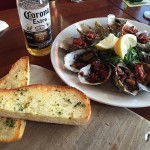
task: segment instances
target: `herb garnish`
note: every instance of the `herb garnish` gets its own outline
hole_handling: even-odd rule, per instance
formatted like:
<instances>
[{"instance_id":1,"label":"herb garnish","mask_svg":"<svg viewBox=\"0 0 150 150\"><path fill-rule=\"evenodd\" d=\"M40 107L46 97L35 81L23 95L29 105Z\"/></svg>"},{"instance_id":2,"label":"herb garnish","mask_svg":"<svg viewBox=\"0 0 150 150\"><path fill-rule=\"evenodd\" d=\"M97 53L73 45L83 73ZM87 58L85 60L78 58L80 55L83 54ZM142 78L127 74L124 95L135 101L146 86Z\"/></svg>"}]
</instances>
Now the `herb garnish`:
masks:
<instances>
[{"instance_id":1,"label":"herb garnish","mask_svg":"<svg viewBox=\"0 0 150 150\"><path fill-rule=\"evenodd\" d=\"M138 50L134 48L130 48L125 55L124 59L123 59L117 55L115 53L113 50L101 51L99 53L100 59L101 59L106 62L107 62L113 67L114 67L119 63L121 63L127 65L127 66L131 64L131 63L140 62L139 52Z\"/></svg>"},{"instance_id":2,"label":"herb garnish","mask_svg":"<svg viewBox=\"0 0 150 150\"><path fill-rule=\"evenodd\" d=\"M16 91L18 91L20 95L22 95L29 90L25 89L19 89Z\"/></svg>"},{"instance_id":3,"label":"herb garnish","mask_svg":"<svg viewBox=\"0 0 150 150\"><path fill-rule=\"evenodd\" d=\"M11 118L6 118L6 126L8 126L14 128L15 126L16 120Z\"/></svg>"},{"instance_id":4,"label":"herb garnish","mask_svg":"<svg viewBox=\"0 0 150 150\"><path fill-rule=\"evenodd\" d=\"M75 107L80 106L85 107L85 104L80 103L82 102L78 102L73 106Z\"/></svg>"},{"instance_id":5,"label":"herb garnish","mask_svg":"<svg viewBox=\"0 0 150 150\"><path fill-rule=\"evenodd\" d=\"M69 99L63 98L65 102L67 102L71 104L72 104L71 100Z\"/></svg>"},{"instance_id":6,"label":"herb garnish","mask_svg":"<svg viewBox=\"0 0 150 150\"><path fill-rule=\"evenodd\" d=\"M139 54L138 56L139 51L133 48L130 48L126 54L124 58L124 62L127 66L128 65L132 63L135 63L140 62Z\"/></svg>"},{"instance_id":7,"label":"herb garnish","mask_svg":"<svg viewBox=\"0 0 150 150\"><path fill-rule=\"evenodd\" d=\"M23 111L24 107L20 104L19 103L17 104L19 107L18 111Z\"/></svg>"},{"instance_id":8,"label":"herb garnish","mask_svg":"<svg viewBox=\"0 0 150 150\"><path fill-rule=\"evenodd\" d=\"M59 111L58 114L61 115L62 115L62 112Z\"/></svg>"}]
</instances>

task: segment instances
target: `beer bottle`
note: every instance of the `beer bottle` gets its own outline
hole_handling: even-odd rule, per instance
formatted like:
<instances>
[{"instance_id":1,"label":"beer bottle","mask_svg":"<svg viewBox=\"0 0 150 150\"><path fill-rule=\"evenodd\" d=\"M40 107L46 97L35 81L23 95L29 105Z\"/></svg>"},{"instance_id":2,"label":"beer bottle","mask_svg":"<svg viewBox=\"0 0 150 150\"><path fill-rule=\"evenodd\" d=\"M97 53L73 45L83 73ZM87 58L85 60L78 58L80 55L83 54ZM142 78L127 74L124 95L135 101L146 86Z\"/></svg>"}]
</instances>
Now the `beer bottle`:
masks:
<instances>
[{"instance_id":1,"label":"beer bottle","mask_svg":"<svg viewBox=\"0 0 150 150\"><path fill-rule=\"evenodd\" d=\"M51 18L50 14L49 1L47 0L16 0L17 7L21 25L22 27L24 37L26 46L27 49L30 54L36 56L42 56L46 55L50 53L51 44L52 42L51 23Z\"/></svg>"}]
</instances>

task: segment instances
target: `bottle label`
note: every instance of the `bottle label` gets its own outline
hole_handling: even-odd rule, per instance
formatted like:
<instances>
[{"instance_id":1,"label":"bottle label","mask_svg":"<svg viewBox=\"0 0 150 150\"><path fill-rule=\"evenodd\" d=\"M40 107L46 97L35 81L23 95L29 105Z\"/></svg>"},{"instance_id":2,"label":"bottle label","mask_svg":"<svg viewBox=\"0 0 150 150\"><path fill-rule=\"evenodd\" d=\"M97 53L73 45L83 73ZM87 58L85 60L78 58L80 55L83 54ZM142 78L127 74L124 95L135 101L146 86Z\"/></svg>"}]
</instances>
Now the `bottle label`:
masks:
<instances>
[{"instance_id":1,"label":"bottle label","mask_svg":"<svg viewBox=\"0 0 150 150\"><path fill-rule=\"evenodd\" d=\"M26 10L20 7L20 17L22 28L24 32L29 48L31 48L39 50L47 47L51 44L52 40L51 26L50 13L49 4L44 7L40 9L28 10Z\"/></svg>"}]
</instances>

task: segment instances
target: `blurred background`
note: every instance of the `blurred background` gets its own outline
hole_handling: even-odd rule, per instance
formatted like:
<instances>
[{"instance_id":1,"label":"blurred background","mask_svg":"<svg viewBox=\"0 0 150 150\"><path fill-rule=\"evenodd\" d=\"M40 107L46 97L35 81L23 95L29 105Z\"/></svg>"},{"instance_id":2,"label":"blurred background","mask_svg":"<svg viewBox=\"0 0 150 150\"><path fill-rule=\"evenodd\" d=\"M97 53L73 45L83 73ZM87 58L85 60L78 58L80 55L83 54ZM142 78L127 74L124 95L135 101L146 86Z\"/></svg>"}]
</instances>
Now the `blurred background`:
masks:
<instances>
[{"instance_id":1,"label":"blurred background","mask_svg":"<svg viewBox=\"0 0 150 150\"><path fill-rule=\"evenodd\" d=\"M1 0L0 3L0 11L8 9L15 8L16 6L16 0Z\"/></svg>"}]
</instances>

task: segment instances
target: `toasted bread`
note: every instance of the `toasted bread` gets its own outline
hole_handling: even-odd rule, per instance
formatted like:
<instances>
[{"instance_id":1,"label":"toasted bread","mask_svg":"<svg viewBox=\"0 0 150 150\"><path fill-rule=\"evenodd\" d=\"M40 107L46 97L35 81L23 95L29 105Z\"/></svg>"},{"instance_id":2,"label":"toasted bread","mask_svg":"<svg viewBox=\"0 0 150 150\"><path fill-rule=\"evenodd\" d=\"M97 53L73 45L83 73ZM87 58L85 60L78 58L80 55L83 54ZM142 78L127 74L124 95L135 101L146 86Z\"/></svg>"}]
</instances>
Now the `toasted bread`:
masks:
<instances>
[{"instance_id":1,"label":"toasted bread","mask_svg":"<svg viewBox=\"0 0 150 150\"><path fill-rule=\"evenodd\" d=\"M72 87L66 86L47 85L43 85L39 84L40 85L31 85L19 88L13 89L0 89L0 115L7 117L19 118L36 121L54 123L62 124L75 125L81 125L86 124L89 120L91 114L90 101L82 92Z\"/></svg>"},{"instance_id":2,"label":"toasted bread","mask_svg":"<svg viewBox=\"0 0 150 150\"><path fill-rule=\"evenodd\" d=\"M11 68L8 74L0 79L0 89L7 89L20 87L25 86L29 84L29 59L26 55L25 57L20 58ZM23 135L26 124L26 121L25 121L21 119L14 119L2 117L0 119L0 142L11 142L16 141L20 139L21 139L22 135Z\"/></svg>"}]
</instances>

